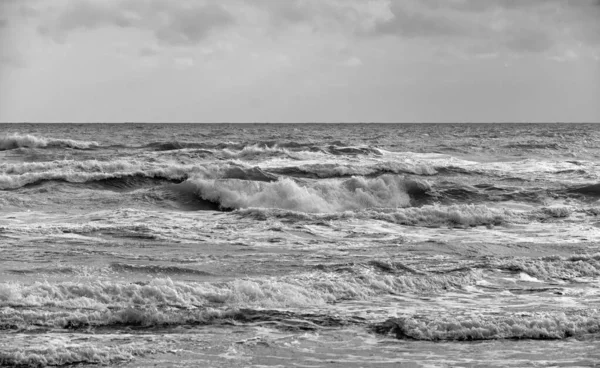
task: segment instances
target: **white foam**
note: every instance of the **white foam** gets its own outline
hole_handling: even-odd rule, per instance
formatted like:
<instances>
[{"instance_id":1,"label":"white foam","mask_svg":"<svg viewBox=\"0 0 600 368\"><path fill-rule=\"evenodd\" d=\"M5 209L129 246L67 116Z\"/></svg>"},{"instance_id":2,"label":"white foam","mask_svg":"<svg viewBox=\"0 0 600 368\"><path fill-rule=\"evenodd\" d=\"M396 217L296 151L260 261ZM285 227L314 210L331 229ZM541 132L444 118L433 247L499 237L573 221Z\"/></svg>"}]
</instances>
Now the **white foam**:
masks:
<instances>
[{"instance_id":1,"label":"white foam","mask_svg":"<svg viewBox=\"0 0 600 368\"><path fill-rule=\"evenodd\" d=\"M379 274L367 268L357 267L354 273L312 272L273 278L238 279L223 283L194 283L173 281L169 279L152 279L149 283L141 284L115 281L41 282L26 284L14 282L0 283L0 301L2 320L7 324L47 325L63 327L70 324L92 324L99 325L119 323L150 325L158 323L180 323L194 319L201 321L219 316L219 311L211 311L215 307L264 308L307 307L316 307L340 300L366 300L379 295L396 294L401 292L428 293L461 288L465 285L473 284L482 277L480 272L475 271L448 275L407 275ZM197 311L195 315L173 313L172 308ZM45 307L60 308L57 312L46 311Z\"/></svg>"},{"instance_id":2,"label":"white foam","mask_svg":"<svg viewBox=\"0 0 600 368\"><path fill-rule=\"evenodd\" d=\"M383 329L394 333L401 338L409 338L421 340L478 340L501 339L561 339L572 336L576 336L600 332L600 319L597 311L591 311L572 314L546 312L542 313L521 314L498 316L475 315L469 316L452 316L436 318L426 317L410 317L391 320L383 324Z\"/></svg>"},{"instance_id":3,"label":"white foam","mask_svg":"<svg viewBox=\"0 0 600 368\"><path fill-rule=\"evenodd\" d=\"M497 225L520 220L520 216L508 210L491 209L484 205L453 205L449 206L429 205L430 206L391 209L381 208L369 208L354 212L349 211L334 213L308 214L297 211L274 209L251 208L239 210L235 212L246 217L269 218L295 218L310 221L356 219L377 220L405 225L438 227L443 226L463 226Z\"/></svg>"}]
</instances>

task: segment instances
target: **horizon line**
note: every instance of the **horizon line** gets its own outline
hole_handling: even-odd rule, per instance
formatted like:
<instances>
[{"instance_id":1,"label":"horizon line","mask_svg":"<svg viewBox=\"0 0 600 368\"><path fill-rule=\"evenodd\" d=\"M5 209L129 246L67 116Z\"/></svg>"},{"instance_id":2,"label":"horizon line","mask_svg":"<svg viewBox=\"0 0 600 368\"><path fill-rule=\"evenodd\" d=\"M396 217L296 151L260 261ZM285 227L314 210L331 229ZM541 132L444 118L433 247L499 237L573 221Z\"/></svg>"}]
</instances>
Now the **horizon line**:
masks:
<instances>
[{"instance_id":1,"label":"horizon line","mask_svg":"<svg viewBox=\"0 0 600 368\"><path fill-rule=\"evenodd\" d=\"M301 122L269 121L217 121L211 122L203 121L199 122L193 121L0 121L0 124L595 124L600 123L600 121L305 121Z\"/></svg>"}]
</instances>

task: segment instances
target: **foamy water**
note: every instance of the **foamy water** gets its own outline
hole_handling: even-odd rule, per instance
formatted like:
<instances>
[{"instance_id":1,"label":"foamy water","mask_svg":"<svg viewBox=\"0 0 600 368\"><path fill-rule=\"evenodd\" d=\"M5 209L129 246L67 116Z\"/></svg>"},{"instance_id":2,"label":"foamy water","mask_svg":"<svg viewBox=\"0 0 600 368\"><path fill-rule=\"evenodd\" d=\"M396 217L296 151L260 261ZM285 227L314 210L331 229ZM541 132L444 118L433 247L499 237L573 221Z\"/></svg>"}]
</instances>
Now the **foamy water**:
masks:
<instances>
[{"instance_id":1,"label":"foamy water","mask_svg":"<svg viewBox=\"0 0 600 368\"><path fill-rule=\"evenodd\" d=\"M383 366L448 367L596 366L600 360L600 130L594 125L343 124L273 125L171 125L167 124L71 125L0 124L0 350L0 364L9 366L118 365L126 367L167 366Z\"/></svg>"}]
</instances>

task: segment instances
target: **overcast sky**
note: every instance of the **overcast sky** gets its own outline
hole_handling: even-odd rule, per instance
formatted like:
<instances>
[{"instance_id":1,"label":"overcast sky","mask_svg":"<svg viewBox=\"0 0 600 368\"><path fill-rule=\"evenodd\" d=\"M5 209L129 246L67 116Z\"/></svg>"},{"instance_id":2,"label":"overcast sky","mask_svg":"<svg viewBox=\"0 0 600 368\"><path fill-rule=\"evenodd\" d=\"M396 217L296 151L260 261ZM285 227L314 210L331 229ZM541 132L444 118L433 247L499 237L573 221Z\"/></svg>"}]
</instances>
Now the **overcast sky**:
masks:
<instances>
[{"instance_id":1,"label":"overcast sky","mask_svg":"<svg viewBox=\"0 0 600 368\"><path fill-rule=\"evenodd\" d=\"M0 121L157 121L237 122L374 121L387 122L600 121L600 0L0 0Z\"/></svg>"}]
</instances>

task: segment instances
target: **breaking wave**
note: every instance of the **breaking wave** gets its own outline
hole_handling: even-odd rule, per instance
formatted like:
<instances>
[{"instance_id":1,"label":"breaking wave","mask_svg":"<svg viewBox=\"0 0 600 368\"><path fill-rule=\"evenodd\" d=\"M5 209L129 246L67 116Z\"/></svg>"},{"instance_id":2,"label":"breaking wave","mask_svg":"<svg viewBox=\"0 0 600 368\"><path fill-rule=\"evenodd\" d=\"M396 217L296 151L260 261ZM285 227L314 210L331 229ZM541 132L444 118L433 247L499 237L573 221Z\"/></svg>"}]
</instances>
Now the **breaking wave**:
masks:
<instances>
[{"instance_id":1,"label":"breaking wave","mask_svg":"<svg viewBox=\"0 0 600 368\"><path fill-rule=\"evenodd\" d=\"M80 141L68 139L59 139L42 137L38 137L31 135L11 134L0 138L0 151L21 148L62 148L85 149L90 149L99 147L99 143L92 141Z\"/></svg>"},{"instance_id":2,"label":"breaking wave","mask_svg":"<svg viewBox=\"0 0 600 368\"><path fill-rule=\"evenodd\" d=\"M317 272L291 275L279 278L241 279L218 283L188 283L156 278L147 283L106 282L98 281L49 283L40 282L29 285L17 283L0 283L0 290L0 329L14 329L29 326L65 327L74 326L97 326L117 324L129 324L145 326L191 323L208 323L231 308L258 308L316 307L343 300L366 300L375 296L405 292L422 293L441 292L475 284L482 277L480 271L457 272L452 274L434 275L401 275L376 272L368 267L348 273Z\"/></svg>"},{"instance_id":3,"label":"breaking wave","mask_svg":"<svg viewBox=\"0 0 600 368\"><path fill-rule=\"evenodd\" d=\"M202 199L217 203L224 208L236 209L253 207L285 209L310 213L358 210L369 208L385 208L408 207L410 203L410 193L418 194L427 192L430 188L429 183L402 178L398 176L385 175L380 177L371 179L355 177L345 180L325 180L307 183L303 185L288 178L284 178L271 183L252 181L245 181L232 179L222 180L190 179L189 182L194 185L197 193Z\"/></svg>"}]
</instances>

